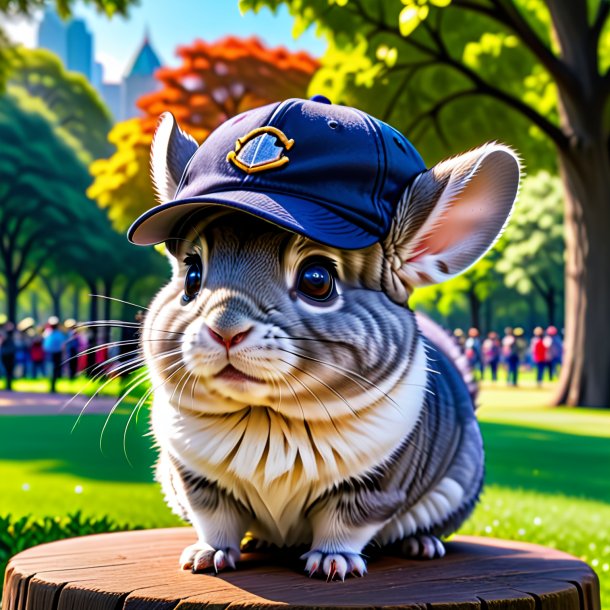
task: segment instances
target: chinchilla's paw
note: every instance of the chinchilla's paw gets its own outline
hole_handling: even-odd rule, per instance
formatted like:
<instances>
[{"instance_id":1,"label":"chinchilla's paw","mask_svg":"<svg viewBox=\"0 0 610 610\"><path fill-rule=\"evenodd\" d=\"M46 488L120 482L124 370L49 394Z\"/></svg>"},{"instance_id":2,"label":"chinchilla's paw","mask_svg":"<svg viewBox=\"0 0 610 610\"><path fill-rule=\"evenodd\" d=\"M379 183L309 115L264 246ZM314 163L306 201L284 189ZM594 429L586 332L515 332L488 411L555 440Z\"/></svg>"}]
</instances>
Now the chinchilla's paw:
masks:
<instances>
[{"instance_id":1,"label":"chinchilla's paw","mask_svg":"<svg viewBox=\"0 0 610 610\"><path fill-rule=\"evenodd\" d=\"M231 547L227 547L220 549L216 549L205 543L198 542L185 548L180 557L180 564L183 570L191 569L193 573L204 572L213 572L217 573L229 567L235 570L235 563L240 555L239 550Z\"/></svg>"},{"instance_id":2,"label":"chinchilla's paw","mask_svg":"<svg viewBox=\"0 0 610 610\"><path fill-rule=\"evenodd\" d=\"M405 557L424 559L433 559L443 557L446 553L444 545L437 537L429 535L419 535L406 538L401 541L397 544L397 548L401 555Z\"/></svg>"},{"instance_id":3,"label":"chinchilla's paw","mask_svg":"<svg viewBox=\"0 0 610 610\"><path fill-rule=\"evenodd\" d=\"M305 570L310 577L316 575L325 576L327 581L338 580L345 580L346 575L352 574L361 577L365 574L367 570L365 561L359 554L347 552L327 553L314 548L300 557L306 561Z\"/></svg>"}]
</instances>

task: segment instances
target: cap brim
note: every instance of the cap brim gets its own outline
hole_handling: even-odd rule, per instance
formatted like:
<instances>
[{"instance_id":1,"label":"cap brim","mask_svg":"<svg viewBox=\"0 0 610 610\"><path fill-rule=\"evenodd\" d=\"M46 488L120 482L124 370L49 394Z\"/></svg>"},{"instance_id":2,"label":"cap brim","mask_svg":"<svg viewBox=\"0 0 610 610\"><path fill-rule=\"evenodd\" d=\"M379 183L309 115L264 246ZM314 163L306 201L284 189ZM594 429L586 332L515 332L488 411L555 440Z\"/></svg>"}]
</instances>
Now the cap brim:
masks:
<instances>
[{"instance_id":1,"label":"cap brim","mask_svg":"<svg viewBox=\"0 0 610 610\"><path fill-rule=\"evenodd\" d=\"M239 190L241 191L226 191L169 202L152 208L138 218L128 230L128 239L133 243L139 245L154 245L176 237L177 224L188 215L208 207L222 206L246 212L290 231L297 233L322 244L342 249L360 249L370 246L379 241L380 236L374 235L326 208L318 202L283 194Z\"/></svg>"}]
</instances>

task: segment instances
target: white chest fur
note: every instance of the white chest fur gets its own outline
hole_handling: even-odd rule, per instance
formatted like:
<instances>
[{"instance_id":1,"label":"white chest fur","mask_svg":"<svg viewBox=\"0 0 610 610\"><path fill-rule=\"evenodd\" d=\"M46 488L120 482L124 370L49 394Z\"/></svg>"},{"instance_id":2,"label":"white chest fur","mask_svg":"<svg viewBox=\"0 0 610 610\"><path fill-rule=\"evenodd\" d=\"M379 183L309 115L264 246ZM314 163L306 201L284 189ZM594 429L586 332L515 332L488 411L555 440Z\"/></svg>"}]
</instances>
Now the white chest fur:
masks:
<instances>
[{"instance_id":1,"label":"white chest fur","mask_svg":"<svg viewBox=\"0 0 610 610\"><path fill-rule=\"evenodd\" d=\"M216 483L253 509L259 526L270 541L278 544L306 542L308 528L303 515L304 508L314 499L345 479L363 476L386 461L415 427L423 405L426 380L426 355L421 342L406 375L402 374L386 391L389 398L383 397L350 415L332 421L309 422L285 417L269 408L255 407L226 415L209 415L175 408L162 392L156 394L153 406L153 429L160 445L190 470Z\"/></svg>"}]
</instances>

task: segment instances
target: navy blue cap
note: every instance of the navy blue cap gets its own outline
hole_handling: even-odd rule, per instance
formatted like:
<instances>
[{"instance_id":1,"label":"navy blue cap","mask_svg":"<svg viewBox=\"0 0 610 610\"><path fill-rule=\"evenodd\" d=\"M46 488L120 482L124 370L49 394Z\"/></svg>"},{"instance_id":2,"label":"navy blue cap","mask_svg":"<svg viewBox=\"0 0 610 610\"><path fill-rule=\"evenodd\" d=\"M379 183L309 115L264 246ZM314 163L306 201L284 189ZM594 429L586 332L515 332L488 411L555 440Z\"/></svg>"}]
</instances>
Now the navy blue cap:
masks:
<instances>
[{"instance_id":1,"label":"navy blue cap","mask_svg":"<svg viewBox=\"0 0 610 610\"><path fill-rule=\"evenodd\" d=\"M389 125L354 108L331 104L326 100L291 99L248 111L228 120L216 129L195 152L185 169L173 201L156 206L137 219L127 233L131 242L141 245L151 245L176 237L177 225L192 212L219 205L246 212L326 245L344 249L359 249L375 244L387 235L396 206L407 185L426 168L418 152L404 136Z\"/></svg>"}]
</instances>

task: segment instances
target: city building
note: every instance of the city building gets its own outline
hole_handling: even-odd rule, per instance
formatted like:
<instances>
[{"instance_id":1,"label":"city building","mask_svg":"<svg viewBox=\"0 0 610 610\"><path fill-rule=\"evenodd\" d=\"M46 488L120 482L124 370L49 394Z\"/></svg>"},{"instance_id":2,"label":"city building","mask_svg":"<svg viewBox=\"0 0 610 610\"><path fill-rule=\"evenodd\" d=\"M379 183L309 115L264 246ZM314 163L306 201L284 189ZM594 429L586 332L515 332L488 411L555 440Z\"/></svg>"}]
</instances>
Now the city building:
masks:
<instances>
[{"instance_id":1,"label":"city building","mask_svg":"<svg viewBox=\"0 0 610 610\"><path fill-rule=\"evenodd\" d=\"M148 34L146 34L137 52L131 62L124 77L121 88L121 112L122 120L141 114L140 110L137 107L136 102L142 95L153 92L159 89L160 83L154 78L154 74L157 69L161 67L161 63L150 42Z\"/></svg>"},{"instance_id":2,"label":"city building","mask_svg":"<svg viewBox=\"0 0 610 610\"><path fill-rule=\"evenodd\" d=\"M140 115L136 103L139 97L159 89L160 84L154 77L154 73L162 64L150 41L147 33L119 83L106 83L103 78L103 66L94 59L94 40L84 20L75 17L64 22L52 8L46 8L38 30L37 46L52 51L60 58L66 69L83 74L96 89L117 122Z\"/></svg>"}]
</instances>

